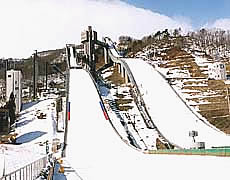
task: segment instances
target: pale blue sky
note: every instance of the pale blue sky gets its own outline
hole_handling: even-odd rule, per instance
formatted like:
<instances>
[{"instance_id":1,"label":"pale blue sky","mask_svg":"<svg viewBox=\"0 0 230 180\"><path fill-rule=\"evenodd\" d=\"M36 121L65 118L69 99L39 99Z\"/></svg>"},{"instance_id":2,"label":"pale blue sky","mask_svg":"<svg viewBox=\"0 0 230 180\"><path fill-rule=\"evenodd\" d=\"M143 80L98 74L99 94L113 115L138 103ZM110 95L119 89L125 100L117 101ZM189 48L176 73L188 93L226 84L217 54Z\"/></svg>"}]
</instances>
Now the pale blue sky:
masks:
<instances>
[{"instance_id":1,"label":"pale blue sky","mask_svg":"<svg viewBox=\"0 0 230 180\"><path fill-rule=\"evenodd\" d=\"M226 18L230 18L230 0L217 0L219 1L211 0L121 0L137 7L153 10L151 11L156 12L163 14L170 17L174 17L181 16L190 19L191 23L194 27L195 28L199 28L205 24L207 23L211 23L218 19Z\"/></svg>"}]
</instances>

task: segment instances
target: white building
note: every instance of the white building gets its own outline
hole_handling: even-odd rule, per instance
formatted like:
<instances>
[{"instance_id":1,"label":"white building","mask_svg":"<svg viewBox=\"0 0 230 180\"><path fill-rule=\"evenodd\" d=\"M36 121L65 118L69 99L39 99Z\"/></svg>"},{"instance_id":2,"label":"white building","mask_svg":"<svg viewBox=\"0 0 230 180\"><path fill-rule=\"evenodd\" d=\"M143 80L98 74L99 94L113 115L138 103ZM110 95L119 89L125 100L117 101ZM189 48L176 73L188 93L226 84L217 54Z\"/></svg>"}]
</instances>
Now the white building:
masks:
<instances>
[{"instance_id":1,"label":"white building","mask_svg":"<svg viewBox=\"0 0 230 180\"><path fill-rule=\"evenodd\" d=\"M22 100L21 102L22 93L22 89L21 80L22 76L21 71L13 70L8 70L6 74L6 101L9 101L10 94L13 92L15 98L16 110L16 114L18 114L20 112L21 108Z\"/></svg>"},{"instance_id":2,"label":"white building","mask_svg":"<svg viewBox=\"0 0 230 180\"><path fill-rule=\"evenodd\" d=\"M225 80L226 78L226 67L224 63L220 62L214 62L214 63L209 65L208 68L208 75L209 79L220 80Z\"/></svg>"}]
</instances>

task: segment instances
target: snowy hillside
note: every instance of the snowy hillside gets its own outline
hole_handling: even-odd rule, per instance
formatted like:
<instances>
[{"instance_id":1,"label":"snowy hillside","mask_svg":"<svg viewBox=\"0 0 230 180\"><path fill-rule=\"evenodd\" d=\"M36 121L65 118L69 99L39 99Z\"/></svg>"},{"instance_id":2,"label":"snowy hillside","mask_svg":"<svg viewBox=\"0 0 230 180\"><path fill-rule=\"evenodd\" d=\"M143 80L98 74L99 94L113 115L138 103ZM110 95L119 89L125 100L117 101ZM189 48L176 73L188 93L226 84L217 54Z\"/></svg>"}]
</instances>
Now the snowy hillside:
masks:
<instances>
[{"instance_id":1,"label":"snowy hillside","mask_svg":"<svg viewBox=\"0 0 230 180\"><path fill-rule=\"evenodd\" d=\"M199 44L199 41L188 36L187 37L163 39L149 43L141 50L132 55L133 56L143 59L161 72L176 91L193 110L203 119L225 132L230 134L229 107L228 102L227 89L230 86L223 80L208 80L208 65L212 64L216 60L225 63L226 67L226 73L229 74L229 53L229 49L222 46L214 48L215 44L209 46L203 47Z\"/></svg>"}]
</instances>

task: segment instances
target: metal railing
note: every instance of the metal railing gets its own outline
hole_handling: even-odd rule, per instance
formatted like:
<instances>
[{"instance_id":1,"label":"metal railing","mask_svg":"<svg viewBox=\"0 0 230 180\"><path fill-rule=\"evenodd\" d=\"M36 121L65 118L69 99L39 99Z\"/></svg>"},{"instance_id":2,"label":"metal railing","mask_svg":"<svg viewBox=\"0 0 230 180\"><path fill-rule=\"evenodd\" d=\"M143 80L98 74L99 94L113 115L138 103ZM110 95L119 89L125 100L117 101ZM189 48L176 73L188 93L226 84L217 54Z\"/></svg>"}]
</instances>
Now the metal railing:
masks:
<instances>
[{"instance_id":1,"label":"metal railing","mask_svg":"<svg viewBox=\"0 0 230 180\"><path fill-rule=\"evenodd\" d=\"M15 171L5 175L2 177L0 177L0 180L33 180L37 179L37 178L41 172L42 169L46 167L47 162L47 158L46 156L42 158L41 158L38 160L34 161L34 162L27 165Z\"/></svg>"}]
</instances>

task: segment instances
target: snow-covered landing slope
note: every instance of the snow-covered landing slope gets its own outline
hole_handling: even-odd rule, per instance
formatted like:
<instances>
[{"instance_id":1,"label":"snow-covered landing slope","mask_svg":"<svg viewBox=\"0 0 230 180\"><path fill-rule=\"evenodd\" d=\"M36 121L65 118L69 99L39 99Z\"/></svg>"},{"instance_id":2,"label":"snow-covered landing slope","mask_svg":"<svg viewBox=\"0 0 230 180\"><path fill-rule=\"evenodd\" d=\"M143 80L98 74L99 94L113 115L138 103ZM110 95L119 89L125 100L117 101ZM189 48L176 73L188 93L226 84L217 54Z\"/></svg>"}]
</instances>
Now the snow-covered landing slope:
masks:
<instances>
[{"instance_id":1,"label":"snow-covered landing slope","mask_svg":"<svg viewBox=\"0 0 230 180\"><path fill-rule=\"evenodd\" d=\"M228 174L230 159L228 158L208 157L196 156L154 155L144 154L136 150L125 144L115 132L111 126L108 120L105 119L99 104L100 99L89 75L84 70L76 69L70 69L70 99L71 105L67 147L67 159L72 166L81 177L85 180L122 180L126 179L133 180L140 180L155 179L161 177L164 179L215 179L220 179L228 176ZM208 170L208 172L204 172L204 168Z\"/></svg>"},{"instance_id":2,"label":"snow-covered landing slope","mask_svg":"<svg viewBox=\"0 0 230 180\"><path fill-rule=\"evenodd\" d=\"M189 135L189 131L193 130L198 131L198 137L195 138L197 142L205 142L206 148L210 148L213 146L225 146L230 145L230 137L221 132L214 129L208 126L201 121L195 116L178 96L164 78L150 65L140 59L124 59L129 66L132 72L142 94L145 102L149 109L148 110L154 122L157 127L161 132L169 141L174 143L179 146L185 148L190 148L192 144L192 139Z\"/></svg>"}]
</instances>

